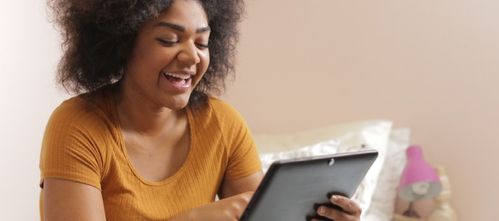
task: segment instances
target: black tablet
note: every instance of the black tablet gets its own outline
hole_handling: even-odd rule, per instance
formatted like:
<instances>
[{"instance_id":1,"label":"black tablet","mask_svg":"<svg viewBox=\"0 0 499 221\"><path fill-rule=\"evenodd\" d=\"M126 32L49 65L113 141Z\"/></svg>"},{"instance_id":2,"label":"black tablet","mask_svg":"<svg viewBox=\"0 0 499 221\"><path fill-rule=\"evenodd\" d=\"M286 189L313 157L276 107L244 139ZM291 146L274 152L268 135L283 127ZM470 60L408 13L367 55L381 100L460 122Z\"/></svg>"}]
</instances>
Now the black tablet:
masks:
<instances>
[{"instance_id":1,"label":"black tablet","mask_svg":"<svg viewBox=\"0 0 499 221\"><path fill-rule=\"evenodd\" d=\"M290 160L276 161L270 167L242 215L240 220L243 221L304 221L316 215L315 208L319 205L324 205L335 207L328 201L328 195L335 194L351 197L377 157L378 153L376 150L361 150L363 151L336 154L317 157L310 157Z\"/></svg>"}]
</instances>

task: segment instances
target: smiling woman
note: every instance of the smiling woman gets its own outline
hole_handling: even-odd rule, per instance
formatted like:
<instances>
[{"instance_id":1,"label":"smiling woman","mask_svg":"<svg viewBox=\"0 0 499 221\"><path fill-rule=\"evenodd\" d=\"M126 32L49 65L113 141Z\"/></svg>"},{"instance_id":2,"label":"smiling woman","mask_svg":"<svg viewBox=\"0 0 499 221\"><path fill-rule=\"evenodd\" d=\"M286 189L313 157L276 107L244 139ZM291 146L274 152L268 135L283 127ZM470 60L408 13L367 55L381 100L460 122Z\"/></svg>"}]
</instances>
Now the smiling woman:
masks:
<instances>
[{"instance_id":1,"label":"smiling woman","mask_svg":"<svg viewBox=\"0 0 499 221\"><path fill-rule=\"evenodd\" d=\"M234 69L232 64L237 34L236 26L242 12L242 1L206 1L186 0L164 1L91 1L53 0L50 4L64 37L64 56L59 66L58 79L61 84L78 95L62 103L53 113L46 128L41 155L41 219L46 221L69 220L234 220L239 216L262 177L260 164L254 143L243 120L237 112L226 103L210 95L222 91L225 77ZM217 193L222 200L213 203Z\"/></svg>"},{"instance_id":2,"label":"smiling woman","mask_svg":"<svg viewBox=\"0 0 499 221\"><path fill-rule=\"evenodd\" d=\"M94 91L99 88L122 78L131 52L138 33L144 28L144 24L161 15L172 4L173 0L133 1L122 1L118 0L98 1L48 0L53 13L54 20L59 26L63 36L64 56L60 63L59 68L58 80L68 90L75 93ZM193 105L205 102L209 93L219 93L223 91L225 78L235 69L233 63L238 34L237 25L241 18L243 11L243 4L242 0L228 1L199 1L208 20L208 27L198 30L202 32L211 31L209 45L198 44L202 47L207 47L210 52L210 64L206 73L193 92L191 98ZM168 27L172 30L181 31L186 28L174 24L158 21L154 26ZM157 37L165 46L172 45L171 39ZM169 36L167 32L163 34Z\"/></svg>"},{"instance_id":3,"label":"smiling woman","mask_svg":"<svg viewBox=\"0 0 499 221\"><path fill-rule=\"evenodd\" d=\"M124 90L125 94L141 92L149 100L157 105L179 110L187 105L191 92L202 79L209 65L209 44L210 30L207 16L200 3L193 1L175 1L165 12L160 14L156 19L146 22L140 29L135 41L135 46L132 51L124 71L125 72L122 82L124 88L133 89L129 91Z\"/></svg>"},{"instance_id":4,"label":"smiling woman","mask_svg":"<svg viewBox=\"0 0 499 221\"><path fill-rule=\"evenodd\" d=\"M90 1L72 0L51 0L50 4L63 35L64 56L60 63L58 75L59 83L78 95L65 101L53 112L45 131L40 159L41 219L45 221L80 220L90 221L117 220L182 220L225 221L238 220L263 176L255 144L243 119L231 106L212 96L224 89L224 80L233 70L233 58L238 34L237 23L241 17L243 2L239 0L97 0ZM359 220L358 206L349 199L333 197L334 203L345 209L341 212L325 207L318 208L322 217L333 218L338 221ZM217 194L221 200L215 201Z\"/></svg>"}]
</instances>

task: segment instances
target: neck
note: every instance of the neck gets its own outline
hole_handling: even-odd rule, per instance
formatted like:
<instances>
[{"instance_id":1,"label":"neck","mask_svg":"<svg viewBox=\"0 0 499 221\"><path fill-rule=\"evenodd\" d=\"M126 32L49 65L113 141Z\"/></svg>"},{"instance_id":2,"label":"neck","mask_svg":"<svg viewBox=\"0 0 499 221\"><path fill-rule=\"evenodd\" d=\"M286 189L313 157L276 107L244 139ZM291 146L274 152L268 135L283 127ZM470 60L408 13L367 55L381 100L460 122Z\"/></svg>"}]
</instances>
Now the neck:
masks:
<instances>
[{"instance_id":1,"label":"neck","mask_svg":"<svg viewBox=\"0 0 499 221\"><path fill-rule=\"evenodd\" d=\"M172 128L176 123L183 111L176 111L159 105L150 100L146 99L139 93L135 90L120 85L116 90L117 106L118 113L121 126L121 129L128 132L136 133L147 136L159 136L164 129Z\"/></svg>"}]
</instances>

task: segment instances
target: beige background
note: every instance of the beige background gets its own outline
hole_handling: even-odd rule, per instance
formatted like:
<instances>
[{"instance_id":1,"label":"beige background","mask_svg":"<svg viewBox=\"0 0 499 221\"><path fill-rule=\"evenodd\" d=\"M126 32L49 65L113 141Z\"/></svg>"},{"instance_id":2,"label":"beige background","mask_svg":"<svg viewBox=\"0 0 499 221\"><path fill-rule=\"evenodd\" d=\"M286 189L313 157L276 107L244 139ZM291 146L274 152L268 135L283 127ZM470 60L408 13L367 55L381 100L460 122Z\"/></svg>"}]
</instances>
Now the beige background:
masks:
<instances>
[{"instance_id":1,"label":"beige background","mask_svg":"<svg viewBox=\"0 0 499 221\"><path fill-rule=\"evenodd\" d=\"M66 96L64 91L59 91L55 88L54 79L55 66L59 58L60 52L58 35L47 19L44 0L18 0L12 1L2 0L0 6L0 117L0 220L19 221L39 220L38 210L39 178L38 162L43 131L50 113Z\"/></svg>"},{"instance_id":2,"label":"beige background","mask_svg":"<svg viewBox=\"0 0 499 221\"><path fill-rule=\"evenodd\" d=\"M432 163L444 165L447 169L452 183L453 193L453 205L457 210L460 220L497 220L499 174L496 163L499 158L499 1L477 0L472 1L454 0L421 1L393 0L365 1L353 0L249 0L247 20L243 24L237 79L228 91L227 97L243 114L255 133L275 133L295 131L343 122L375 118L393 119L397 126L406 126L412 129L414 143L422 144L427 159Z\"/></svg>"}]
</instances>

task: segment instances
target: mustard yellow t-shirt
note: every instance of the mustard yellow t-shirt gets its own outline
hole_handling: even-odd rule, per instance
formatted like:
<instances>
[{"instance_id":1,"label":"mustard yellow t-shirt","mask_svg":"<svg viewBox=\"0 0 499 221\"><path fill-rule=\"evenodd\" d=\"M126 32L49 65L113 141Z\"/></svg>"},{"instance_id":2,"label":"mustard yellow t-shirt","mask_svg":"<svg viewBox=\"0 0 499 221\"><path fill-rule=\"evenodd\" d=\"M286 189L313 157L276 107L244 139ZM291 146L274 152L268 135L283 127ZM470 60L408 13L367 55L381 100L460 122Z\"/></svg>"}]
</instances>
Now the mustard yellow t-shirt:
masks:
<instances>
[{"instance_id":1,"label":"mustard yellow t-shirt","mask_svg":"<svg viewBox=\"0 0 499 221\"><path fill-rule=\"evenodd\" d=\"M127 155L117 116L115 101L110 88L106 88L92 93L78 96L65 101L54 111L47 125L43 141L40 161L41 177L41 187L45 178L59 178L87 184L99 189L102 193L107 221L142 220L163 220L187 210L213 201L221 184L224 179L233 180L245 177L260 171L261 167L255 144L245 123L241 117L231 106L216 98L210 98L208 104L198 109L186 107L190 132L190 148L187 159L175 174L159 182L152 182L144 180L131 163Z\"/></svg>"}]
</instances>

